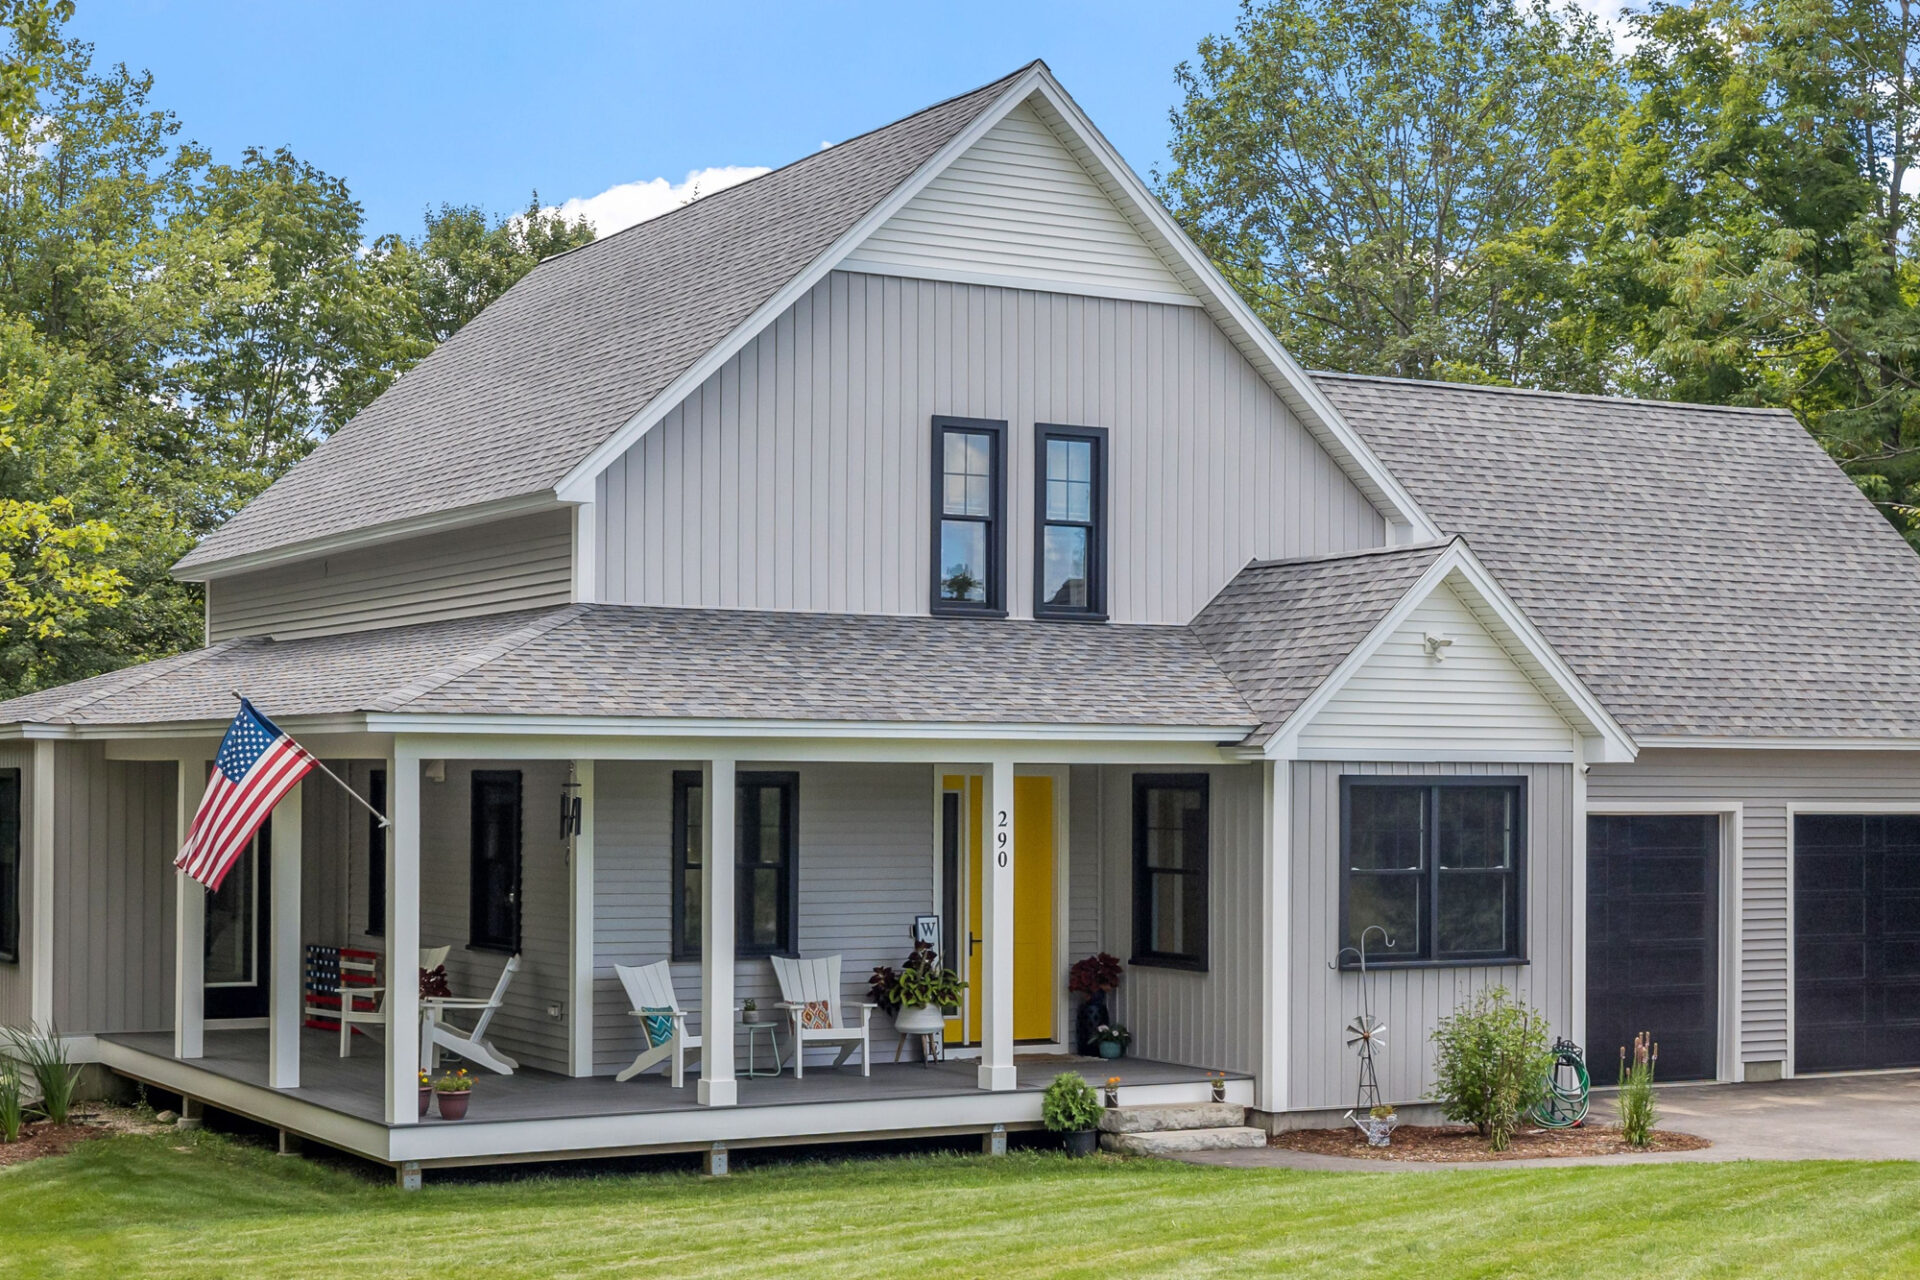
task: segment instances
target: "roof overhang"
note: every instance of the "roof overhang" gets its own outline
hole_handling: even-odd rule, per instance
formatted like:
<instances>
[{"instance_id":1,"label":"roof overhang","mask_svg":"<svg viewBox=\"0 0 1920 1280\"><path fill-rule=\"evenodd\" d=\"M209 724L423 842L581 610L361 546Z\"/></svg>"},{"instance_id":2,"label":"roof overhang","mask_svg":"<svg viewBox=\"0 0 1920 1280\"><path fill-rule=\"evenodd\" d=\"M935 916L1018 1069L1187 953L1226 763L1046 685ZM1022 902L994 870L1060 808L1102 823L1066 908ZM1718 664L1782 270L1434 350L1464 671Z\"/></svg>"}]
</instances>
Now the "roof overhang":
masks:
<instances>
[{"instance_id":1,"label":"roof overhang","mask_svg":"<svg viewBox=\"0 0 1920 1280\"><path fill-rule=\"evenodd\" d=\"M1385 616L1293 712L1257 754L1272 759L1301 759L1301 738L1306 728L1429 596L1451 582L1463 586L1462 601L1581 741L1580 760L1589 763L1632 761L1640 747L1544 637L1462 539L1455 539Z\"/></svg>"}]
</instances>

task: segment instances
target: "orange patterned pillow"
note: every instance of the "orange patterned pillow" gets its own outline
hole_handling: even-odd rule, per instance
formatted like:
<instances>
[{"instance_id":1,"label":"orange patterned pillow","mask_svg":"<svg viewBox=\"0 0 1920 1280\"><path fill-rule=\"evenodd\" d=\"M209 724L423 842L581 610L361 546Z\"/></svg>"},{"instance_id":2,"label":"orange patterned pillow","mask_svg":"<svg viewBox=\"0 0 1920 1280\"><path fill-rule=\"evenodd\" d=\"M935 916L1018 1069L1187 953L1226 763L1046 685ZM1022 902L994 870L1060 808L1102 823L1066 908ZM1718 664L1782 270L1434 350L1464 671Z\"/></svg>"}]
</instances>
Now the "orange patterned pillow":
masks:
<instances>
[{"instance_id":1,"label":"orange patterned pillow","mask_svg":"<svg viewBox=\"0 0 1920 1280\"><path fill-rule=\"evenodd\" d=\"M831 1015L830 1002L825 1000L806 1001L801 1010L801 1029L831 1029L833 1025Z\"/></svg>"}]
</instances>

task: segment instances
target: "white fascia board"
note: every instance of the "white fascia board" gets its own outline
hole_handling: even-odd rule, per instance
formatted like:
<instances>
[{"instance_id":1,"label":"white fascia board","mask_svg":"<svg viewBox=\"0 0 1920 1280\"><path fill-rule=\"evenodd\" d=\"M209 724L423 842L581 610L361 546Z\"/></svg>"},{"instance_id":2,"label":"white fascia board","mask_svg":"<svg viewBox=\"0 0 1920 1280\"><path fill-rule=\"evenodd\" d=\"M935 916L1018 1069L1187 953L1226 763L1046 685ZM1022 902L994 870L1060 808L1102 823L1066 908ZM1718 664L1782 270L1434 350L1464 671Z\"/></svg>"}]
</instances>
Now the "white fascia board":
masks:
<instances>
[{"instance_id":1,"label":"white fascia board","mask_svg":"<svg viewBox=\"0 0 1920 1280\"><path fill-rule=\"evenodd\" d=\"M668 413L815 286L917 194L1031 94L1045 72L1037 63L1008 87L1003 96L895 190L727 336L666 387L556 483L554 493L563 501L593 501L597 477Z\"/></svg>"},{"instance_id":2,"label":"white fascia board","mask_svg":"<svg viewBox=\"0 0 1920 1280\"><path fill-rule=\"evenodd\" d=\"M548 490L351 530L342 533L273 547L267 550L213 560L184 567L184 560L172 568L171 575L179 581L208 582L271 566L447 530L482 524L517 515L559 509L563 504Z\"/></svg>"},{"instance_id":3,"label":"white fascia board","mask_svg":"<svg viewBox=\"0 0 1920 1280\"><path fill-rule=\"evenodd\" d=\"M1634 760L1639 747L1537 630L1462 540L1457 537L1366 637L1359 643L1270 739L1263 754L1269 759L1302 759L1300 739L1303 732L1355 674L1398 631L1412 612L1454 575L1459 575L1485 602L1514 641L1542 668L1552 685L1551 692L1571 706L1587 723L1570 725L1570 730L1589 740L1587 758L1596 762L1616 763Z\"/></svg>"},{"instance_id":4,"label":"white fascia board","mask_svg":"<svg viewBox=\"0 0 1920 1280\"><path fill-rule=\"evenodd\" d=\"M77 736L71 726L26 722L17 722L0 725L0 741L31 740L57 740L70 739Z\"/></svg>"},{"instance_id":5,"label":"white fascia board","mask_svg":"<svg viewBox=\"0 0 1920 1280\"><path fill-rule=\"evenodd\" d=\"M1813 751L1876 751L1905 752L1920 751L1920 736L1884 737L1837 736L1831 737L1801 736L1766 737L1693 735L1645 735L1636 739L1642 749Z\"/></svg>"}]
</instances>

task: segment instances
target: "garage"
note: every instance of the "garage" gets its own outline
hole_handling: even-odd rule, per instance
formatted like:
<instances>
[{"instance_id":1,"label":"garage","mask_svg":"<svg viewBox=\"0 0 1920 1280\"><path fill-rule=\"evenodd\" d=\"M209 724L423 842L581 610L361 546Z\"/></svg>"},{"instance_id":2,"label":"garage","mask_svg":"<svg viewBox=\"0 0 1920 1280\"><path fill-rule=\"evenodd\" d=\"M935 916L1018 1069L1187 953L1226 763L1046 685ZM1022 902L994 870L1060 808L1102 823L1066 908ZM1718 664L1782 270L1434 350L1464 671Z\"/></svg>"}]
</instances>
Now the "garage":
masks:
<instances>
[{"instance_id":1,"label":"garage","mask_svg":"<svg viewBox=\"0 0 1920 1280\"><path fill-rule=\"evenodd\" d=\"M1920 815L1852 814L1800 814L1795 817L1794 854L1795 1071L1802 1072L1920 1066Z\"/></svg>"},{"instance_id":2,"label":"garage","mask_svg":"<svg viewBox=\"0 0 1920 1280\"><path fill-rule=\"evenodd\" d=\"M1718 1066L1720 833L1718 815L1591 815L1588 832L1588 963L1587 1056L1596 1084L1612 1084L1620 1050L1640 1031L1649 1031L1659 1046L1658 1076L1665 1080L1715 1078Z\"/></svg>"}]
</instances>

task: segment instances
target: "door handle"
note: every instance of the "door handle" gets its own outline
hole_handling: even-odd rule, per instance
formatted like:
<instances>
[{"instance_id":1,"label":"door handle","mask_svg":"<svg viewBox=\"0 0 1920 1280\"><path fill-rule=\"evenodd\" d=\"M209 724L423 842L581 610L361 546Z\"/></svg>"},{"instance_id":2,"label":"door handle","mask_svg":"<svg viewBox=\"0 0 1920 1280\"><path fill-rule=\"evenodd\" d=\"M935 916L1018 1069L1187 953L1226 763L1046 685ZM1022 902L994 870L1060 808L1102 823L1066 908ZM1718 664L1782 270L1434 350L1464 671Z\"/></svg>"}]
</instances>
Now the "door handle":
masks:
<instances>
[{"instance_id":1,"label":"door handle","mask_svg":"<svg viewBox=\"0 0 1920 1280\"><path fill-rule=\"evenodd\" d=\"M968 958L972 957L977 946L980 943L981 939L969 931L968 938Z\"/></svg>"}]
</instances>

